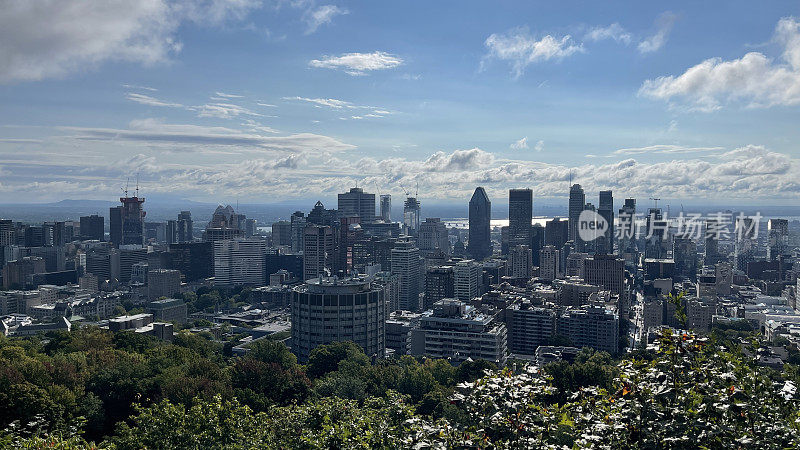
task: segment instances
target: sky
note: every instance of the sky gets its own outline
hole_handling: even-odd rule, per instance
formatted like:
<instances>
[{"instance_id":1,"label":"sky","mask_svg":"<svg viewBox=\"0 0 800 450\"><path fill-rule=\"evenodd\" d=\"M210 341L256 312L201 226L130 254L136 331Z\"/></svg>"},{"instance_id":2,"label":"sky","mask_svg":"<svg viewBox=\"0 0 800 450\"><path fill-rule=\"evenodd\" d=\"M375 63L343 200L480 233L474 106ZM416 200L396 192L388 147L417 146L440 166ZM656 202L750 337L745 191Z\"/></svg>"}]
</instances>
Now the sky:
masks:
<instances>
[{"instance_id":1,"label":"sky","mask_svg":"<svg viewBox=\"0 0 800 450\"><path fill-rule=\"evenodd\" d=\"M371 192L397 195L416 190L423 201L467 201L476 186L484 186L491 198L505 198L510 187L531 187L537 199L564 199L571 180L583 185L588 197L610 188L617 197L657 197L699 202L741 202L749 204L794 204L800 189L800 2L543 2L263 0L110 0L98 3L75 0L0 0L0 203L49 202L64 199L113 199L137 181L144 196L224 203L241 202L273 203L290 199L330 198L357 184Z\"/></svg>"}]
</instances>

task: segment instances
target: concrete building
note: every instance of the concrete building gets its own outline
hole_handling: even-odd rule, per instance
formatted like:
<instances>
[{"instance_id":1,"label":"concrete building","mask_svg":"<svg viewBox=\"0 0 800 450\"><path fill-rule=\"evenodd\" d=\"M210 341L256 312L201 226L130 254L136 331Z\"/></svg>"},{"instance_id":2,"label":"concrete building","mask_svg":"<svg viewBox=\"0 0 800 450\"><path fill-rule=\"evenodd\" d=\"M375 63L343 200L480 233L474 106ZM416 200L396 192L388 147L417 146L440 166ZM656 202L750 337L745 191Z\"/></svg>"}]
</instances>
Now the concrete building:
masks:
<instances>
[{"instance_id":1,"label":"concrete building","mask_svg":"<svg viewBox=\"0 0 800 450\"><path fill-rule=\"evenodd\" d=\"M426 272L424 296L424 304L423 309L426 310L432 308L434 303L445 298L453 298L455 295L455 281L454 270L452 266L437 266L429 267Z\"/></svg>"},{"instance_id":2,"label":"concrete building","mask_svg":"<svg viewBox=\"0 0 800 450\"><path fill-rule=\"evenodd\" d=\"M545 245L540 251L540 273L539 278L545 281L551 281L558 278L559 274L559 259L560 253L558 249L551 245Z\"/></svg>"},{"instance_id":3,"label":"concrete building","mask_svg":"<svg viewBox=\"0 0 800 450\"><path fill-rule=\"evenodd\" d=\"M304 258L303 279L307 280L320 277L331 276L333 273L333 266L335 259L335 238L333 228L329 226L315 225L306 225L304 233Z\"/></svg>"},{"instance_id":4,"label":"concrete building","mask_svg":"<svg viewBox=\"0 0 800 450\"><path fill-rule=\"evenodd\" d=\"M508 235L509 249L513 249L515 246L522 245L531 246L531 232L533 204L533 193L531 189L511 189L509 192L509 226Z\"/></svg>"},{"instance_id":5,"label":"concrete building","mask_svg":"<svg viewBox=\"0 0 800 450\"><path fill-rule=\"evenodd\" d=\"M266 280L265 261L266 243L262 240L227 240L214 242L214 284L222 286L236 286L240 285L263 286Z\"/></svg>"},{"instance_id":6,"label":"concrete building","mask_svg":"<svg viewBox=\"0 0 800 450\"><path fill-rule=\"evenodd\" d=\"M450 246L447 227L439 218L426 218L425 222L421 223L417 240L417 244L420 250L424 253L431 252L437 250L443 251L446 255L450 255Z\"/></svg>"},{"instance_id":7,"label":"concrete building","mask_svg":"<svg viewBox=\"0 0 800 450\"><path fill-rule=\"evenodd\" d=\"M309 280L294 289L292 304L291 348L301 362L306 362L312 350L319 345L342 341L352 341L361 346L365 353L372 358L382 358L385 353L385 335L386 305L383 289L372 285L368 279L356 278L340 279L326 278Z\"/></svg>"},{"instance_id":8,"label":"concrete building","mask_svg":"<svg viewBox=\"0 0 800 450\"><path fill-rule=\"evenodd\" d=\"M399 357L408 353L408 340L410 331L419 327L419 323L420 313L415 313L400 310L390 313L385 325L385 338L387 351L390 350L394 352L394 356Z\"/></svg>"},{"instance_id":9,"label":"concrete building","mask_svg":"<svg viewBox=\"0 0 800 450\"><path fill-rule=\"evenodd\" d=\"M557 290L556 303L561 306L567 306L578 307L589 304L590 298L601 290L600 286L590 284L584 282L580 279L575 277L568 277L570 278L555 280L553 282L553 287Z\"/></svg>"},{"instance_id":10,"label":"concrete building","mask_svg":"<svg viewBox=\"0 0 800 450\"><path fill-rule=\"evenodd\" d=\"M613 255L606 255L598 254L584 261L584 279L587 283L602 287L606 290L609 290L612 294L621 295L624 290L624 268L625 264L624 260Z\"/></svg>"},{"instance_id":11,"label":"concrete building","mask_svg":"<svg viewBox=\"0 0 800 450\"><path fill-rule=\"evenodd\" d=\"M421 308L419 297L422 285L422 270L423 266L419 250L412 241L406 239L396 243L395 247L391 249L391 272L399 277L400 292L399 301L399 309L411 311L419 311Z\"/></svg>"},{"instance_id":12,"label":"concrete building","mask_svg":"<svg viewBox=\"0 0 800 450\"><path fill-rule=\"evenodd\" d=\"M589 347L614 354L619 351L619 318L617 314L598 306L586 306L578 308L570 308L561 313L557 320L557 331L558 335L568 338L574 347Z\"/></svg>"},{"instance_id":13,"label":"concrete building","mask_svg":"<svg viewBox=\"0 0 800 450\"><path fill-rule=\"evenodd\" d=\"M533 271L533 260L532 251L528 245L516 245L511 248L509 254L509 261L508 274L513 277L518 278L531 278Z\"/></svg>"},{"instance_id":14,"label":"concrete building","mask_svg":"<svg viewBox=\"0 0 800 450\"><path fill-rule=\"evenodd\" d=\"M547 308L533 307L527 302L520 304L515 304L505 310L505 322L508 332L508 348L510 353L525 355L531 355L535 354L537 347L548 344L555 332L556 314L554 310Z\"/></svg>"},{"instance_id":15,"label":"concrete building","mask_svg":"<svg viewBox=\"0 0 800 450\"><path fill-rule=\"evenodd\" d=\"M506 325L492 317L481 313L474 308L454 299L445 299L434 304L433 310L425 312L420 318L420 327L409 331L409 349L411 354L417 356L424 355L433 358L450 360L452 364L458 364L470 358L487 360L502 366L506 363L507 335Z\"/></svg>"},{"instance_id":16,"label":"concrete building","mask_svg":"<svg viewBox=\"0 0 800 450\"><path fill-rule=\"evenodd\" d=\"M351 217L356 216L360 218L362 222L372 222L375 218L376 203L375 200L375 194L365 193L363 189L355 187L350 189L348 193L338 194L338 203L337 207L340 217Z\"/></svg>"},{"instance_id":17,"label":"concrete building","mask_svg":"<svg viewBox=\"0 0 800 450\"><path fill-rule=\"evenodd\" d=\"M454 288L455 298L462 301L467 302L480 295L480 290L481 268L480 264L473 260L463 260L455 264L454 269Z\"/></svg>"},{"instance_id":18,"label":"concrete building","mask_svg":"<svg viewBox=\"0 0 800 450\"><path fill-rule=\"evenodd\" d=\"M148 271L147 283L148 289L148 297L151 301L164 297L171 298L180 293L181 281L181 275L178 270L166 269L156 269Z\"/></svg>"}]
</instances>

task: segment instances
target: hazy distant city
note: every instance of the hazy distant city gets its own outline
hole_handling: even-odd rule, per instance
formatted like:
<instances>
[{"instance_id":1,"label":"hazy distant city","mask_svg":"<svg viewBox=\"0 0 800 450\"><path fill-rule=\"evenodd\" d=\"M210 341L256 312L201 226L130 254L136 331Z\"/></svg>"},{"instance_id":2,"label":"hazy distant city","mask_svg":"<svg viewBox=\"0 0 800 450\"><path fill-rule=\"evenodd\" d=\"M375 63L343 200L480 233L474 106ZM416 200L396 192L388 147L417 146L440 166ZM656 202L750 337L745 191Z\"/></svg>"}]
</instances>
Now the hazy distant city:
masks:
<instances>
[{"instance_id":1,"label":"hazy distant city","mask_svg":"<svg viewBox=\"0 0 800 450\"><path fill-rule=\"evenodd\" d=\"M702 449L800 448L800 2L743 2L355 2L348 0L0 0L0 448L118 449Z\"/></svg>"}]
</instances>

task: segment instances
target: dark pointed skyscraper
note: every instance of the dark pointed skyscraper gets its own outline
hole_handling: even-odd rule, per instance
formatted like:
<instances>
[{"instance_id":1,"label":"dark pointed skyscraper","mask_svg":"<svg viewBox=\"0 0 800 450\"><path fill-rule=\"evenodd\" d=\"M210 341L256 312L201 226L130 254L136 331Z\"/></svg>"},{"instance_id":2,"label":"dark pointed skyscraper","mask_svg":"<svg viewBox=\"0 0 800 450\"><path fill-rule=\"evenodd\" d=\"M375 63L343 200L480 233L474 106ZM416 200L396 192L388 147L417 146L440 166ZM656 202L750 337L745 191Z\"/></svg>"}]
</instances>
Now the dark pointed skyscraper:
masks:
<instances>
[{"instance_id":1,"label":"dark pointed skyscraper","mask_svg":"<svg viewBox=\"0 0 800 450\"><path fill-rule=\"evenodd\" d=\"M603 253L612 254L614 246L614 217L613 194L611 190L599 191L598 214L604 218L607 224L607 227L603 235L598 239L597 248L597 253Z\"/></svg>"},{"instance_id":2,"label":"dark pointed skyscraper","mask_svg":"<svg viewBox=\"0 0 800 450\"><path fill-rule=\"evenodd\" d=\"M573 184L570 189L568 214L569 216L569 232L568 239L572 241L576 244L578 243L578 234L577 230L578 220L582 211L585 209L585 194L583 189L580 184Z\"/></svg>"},{"instance_id":3,"label":"dark pointed skyscraper","mask_svg":"<svg viewBox=\"0 0 800 450\"><path fill-rule=\"evenodd\" d=\"M475 259L480 260L490 256L492 252L491 245L491 203L483 187L477 187L469 203L469 232L468 253Z\"/></svg>"}]
</instances>

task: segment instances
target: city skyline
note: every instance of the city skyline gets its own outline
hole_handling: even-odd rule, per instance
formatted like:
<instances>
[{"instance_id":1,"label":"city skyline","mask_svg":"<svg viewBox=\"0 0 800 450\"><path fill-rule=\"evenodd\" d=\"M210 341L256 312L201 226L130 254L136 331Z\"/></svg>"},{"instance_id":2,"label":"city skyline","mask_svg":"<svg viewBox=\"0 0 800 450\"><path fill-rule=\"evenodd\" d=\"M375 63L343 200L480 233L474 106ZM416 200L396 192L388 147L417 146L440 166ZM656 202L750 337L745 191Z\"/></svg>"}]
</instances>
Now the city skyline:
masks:
<instances>
[{"instance_id":1,"label":"city skyline","mask_svg":"<svg viewBox=\"0 0 800 450\"><path fill-rule=\"evenodd\" d=\"M566 198L571 181L585 186L588 196L609 188L618 198L651 196L696 201L787 204L800 189L796 149L800 76L800 8L788 2L753 5L736 3L714 8L686 3L629 6L471 5L465 8L426 5L423 18L407 5L300 2L131 2L103 7L60 2L45 16L37 15L37 2L13 2L0 17L0 36L7 45L0 68L0 128L0 203L34 203L73 199L113 200L137 173L145 196L211 202L274 203L270 192L280 192L283 199L329 198L353 186L401 198L404 190L418 188L422 201L468 200L475 186L484 186L491 199L505 198L508 188L532 187L535 199ZM476 26L462 26L477 17L487 17Z\"/></svg>"}]
</instances>

